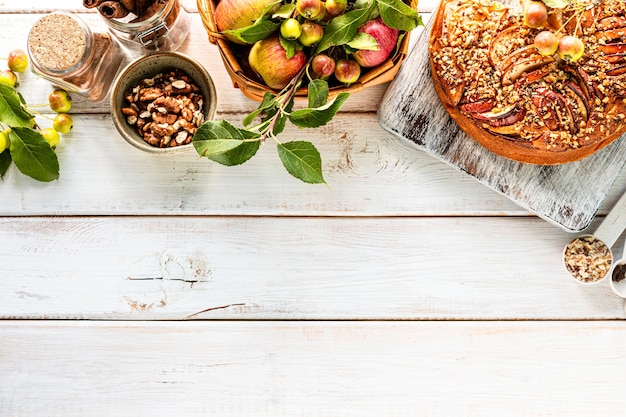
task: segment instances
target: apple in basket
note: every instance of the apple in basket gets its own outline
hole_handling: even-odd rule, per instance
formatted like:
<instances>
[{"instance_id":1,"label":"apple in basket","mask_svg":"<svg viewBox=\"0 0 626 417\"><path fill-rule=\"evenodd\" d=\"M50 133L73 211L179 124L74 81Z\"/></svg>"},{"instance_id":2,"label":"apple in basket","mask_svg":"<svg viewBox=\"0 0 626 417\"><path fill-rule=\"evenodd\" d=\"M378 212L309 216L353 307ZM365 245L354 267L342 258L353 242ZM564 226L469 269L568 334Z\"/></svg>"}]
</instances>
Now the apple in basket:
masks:
<instances>
[{"instance_id":1,"label":"apple in basket","mask_svg":"<svg viewBox=\"0 0 626 417\"><path fill-rule=\"evenodd\" d=\"M220 0L216 7L214 15L215 22L220 32L225 32L243 28L251 25L271 8L271 5L276 4L276 0ZM229 40L236 43L243 43L241 40L227 33L223 33Z\"/></svg>"},{"instance_id":2,"label":"apple in basket","mask_svg":"<svg viewBox=\"0 0 626 417\"><path fill-rule=\"evenodd\" d=\"M230 42L219 42L218 47L226 49L225 62L232 67L231 60L235 59L245 74L231 74L243 92L260 102L258 108L244 117L240 128L224 120L206 120L193 137L193 143L198 154L221 164L229 166L240 165L253 157L267 139L275 142L280 160L291 175L307 183L325 183L320 153L312 143L299 139L297 131L284 132L287 122L299 128L316 128L328 124L341 108L352 92L388 81L395 74L406 51L409 32L423 23L416 9L417 0L218 0L214 13L215 25ZM283 133L291 137L291 141L283 142L277 137ZM307 101L295 101L305 96Z\"/></svg>"}]
</instances>

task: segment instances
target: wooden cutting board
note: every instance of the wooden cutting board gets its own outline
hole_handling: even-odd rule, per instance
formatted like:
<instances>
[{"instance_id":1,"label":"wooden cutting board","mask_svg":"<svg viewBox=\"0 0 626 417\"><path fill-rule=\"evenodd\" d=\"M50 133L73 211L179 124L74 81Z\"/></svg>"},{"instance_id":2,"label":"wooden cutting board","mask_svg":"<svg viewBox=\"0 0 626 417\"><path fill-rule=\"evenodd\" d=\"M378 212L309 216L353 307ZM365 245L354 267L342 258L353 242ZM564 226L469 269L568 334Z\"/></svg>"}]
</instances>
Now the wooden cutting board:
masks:
<instances>
[{"instance_id":1,"label":"wooden cutting board","mask_svg":"<svg viewBox=\"0 0 626 417\"><path fill-rule=\"evenodd\" d=\"M583 160L561 165L543 166L517 162L499 156L483 147L464 133L449 116L435 92L429 64L428 45L430 31L434 18L434 13L427 26L419 34L400 70L383 97L378 113L379 123L384 129L409 142L417 148L466 173L492 189L506 196L519 205L542 218L571 232L579 232L589 226L607 193L623 166L626 156L626 140L623 136L608 146Z\"/></svg>"}]
</instances>

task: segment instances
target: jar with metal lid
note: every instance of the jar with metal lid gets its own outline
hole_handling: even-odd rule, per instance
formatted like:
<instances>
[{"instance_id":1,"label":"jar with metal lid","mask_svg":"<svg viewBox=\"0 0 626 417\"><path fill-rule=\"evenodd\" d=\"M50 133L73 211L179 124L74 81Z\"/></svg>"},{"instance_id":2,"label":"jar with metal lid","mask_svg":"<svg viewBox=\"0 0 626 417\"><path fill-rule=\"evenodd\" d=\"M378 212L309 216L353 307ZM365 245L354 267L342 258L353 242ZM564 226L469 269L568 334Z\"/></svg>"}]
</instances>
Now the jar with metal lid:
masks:
<instances>
[{"instance_id":1,"label":"jar with metal lid","mask_svg":"<svg viewBox=\"0 0 626 417\"><path fill-rule=\"evenodd\" d=\"M148 51L173 51L179 48L189 34L190 26L190 17L181 5L180 0L154 0L150 1L135 1L135 10L124 9L122 1L119 7L107 9L106 3L115 6L115 2L104 2L98 9L101 16L109 27L111 33L117 37L125 47L136 53L142 53Z\"/></svg>"},{"instance_id":2,"label":"jar with metal lid","mask_svg":"<svg viewBox=\"0 0 626 417\"><path fill-rule=\"evenodd\" d=\"M93 31L79 18L71 13L61 12L53 12L39 19L30 30L27 42L27 48L32 65L31 70L38 75L55 85L71 92L77 93L92 101L100 101L104 99L109 91L110 86L124 57L120 44L106 32L101 33Z\"/></svg>"}]
</instances>

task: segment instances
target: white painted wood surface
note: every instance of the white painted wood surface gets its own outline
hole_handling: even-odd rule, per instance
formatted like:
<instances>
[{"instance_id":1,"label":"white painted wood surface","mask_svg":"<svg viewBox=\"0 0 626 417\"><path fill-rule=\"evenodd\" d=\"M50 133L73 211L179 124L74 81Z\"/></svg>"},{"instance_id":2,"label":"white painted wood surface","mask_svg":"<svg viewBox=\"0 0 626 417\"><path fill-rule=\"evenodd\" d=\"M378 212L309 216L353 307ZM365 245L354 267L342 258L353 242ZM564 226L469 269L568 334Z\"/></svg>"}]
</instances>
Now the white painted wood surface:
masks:
<instances>
[{"instance_id":1,"label":"white painted wood surface","mask_svg":"<svg viewBox=\"0 0 626 417\"><path fill-rule=\"evenodd\" d=\"M91 103L75 98L75 129L58 148L62 179L50 184L37 183L11 170L0 184L0 417L146 416L495 416L623 416L623 374L626 367L623 301L605 284L584 288L568 277L561 264L562 249L573 235L533 215L483 185L387 133L378 125L376 111L387 86L380 86L352 96L332 124L317 130L288 129L284 134L313 141L321 152L330 189L302 184L285 173L270 143L244 166L225 168L190 154L163 159L145 155L126 144L114 130L106 103ZM180 50L193 56L209 69L218 87L218 115L235 123L257 105L234 89L189 0L193 32ZM81 9L79 1L11 1L0 1L0 56L24 44L30 24L52 7L80 12L93 26L99 23L97 15ZM44 103L51 86L26 73L21 88L29 103ZM626 187L626 173L621 171L590 228L595 228ZM438 2L422 0L420 10L429 11ZM613 249L622 254L624 234Z\"/></svg>"}]
</instances>

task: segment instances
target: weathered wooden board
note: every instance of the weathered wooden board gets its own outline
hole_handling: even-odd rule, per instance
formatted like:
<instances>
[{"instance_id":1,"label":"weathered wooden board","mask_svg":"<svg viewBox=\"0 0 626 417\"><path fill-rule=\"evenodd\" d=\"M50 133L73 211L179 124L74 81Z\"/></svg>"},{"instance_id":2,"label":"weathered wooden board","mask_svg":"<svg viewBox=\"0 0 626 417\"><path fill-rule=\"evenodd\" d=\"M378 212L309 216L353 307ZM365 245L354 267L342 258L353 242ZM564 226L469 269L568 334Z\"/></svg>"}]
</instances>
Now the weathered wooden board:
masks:
<instances>
[{"instance_id":1,"label":"weathered wooden board","mask_svg":"<svg viewBox=\"0 0 626 417\"><path fill-rule=\"evenodd\" d=\"M626 159L626 139L622 137L606 148L589 157L577 162L556 166L543 166L521 163L501 157L487 150L464 133L446 112L435 92L429 67L428 40L433 18L429 23L421 32L399 72L384 96L378 113L381 126L398 137L408 140L411 144L475 178L487 186L508 197L522 207L572 232L581 231L589 225L620 171Z\"/></svg>"},{"instance_id":2,"label":"weathered wooden board","mask_svg":"<svg viewBox=\"0 0 626 417\"><path fill-rule=\"evenodd\" d=\"M0 415L8 417L172 417L232 417L323 416L364 417L429 416L524 417L533 416L572 417L623 417L626 323L618 321L604 322L232 322L23 322L0 322Z\"/></svg>"},{"instance_id":3,"label":"weathered wooden board","mask_svg":"<svg viewBox=\"0 0 626 417\"><path fill-rule=\"evenodd\" d=\"M494 320L499 319L624 319L623 301L612 293L607 282L587 288L572 280L563 267L562 252L571 235L535 217L402 218L286 217L204 216L126 217L102 216L98 217L0 218L0 319L69 319L172 320L195 319L357 319L361 320L450 319ZM621 253L621 240L614 253Z\"/></svg>"}]
</instances>

